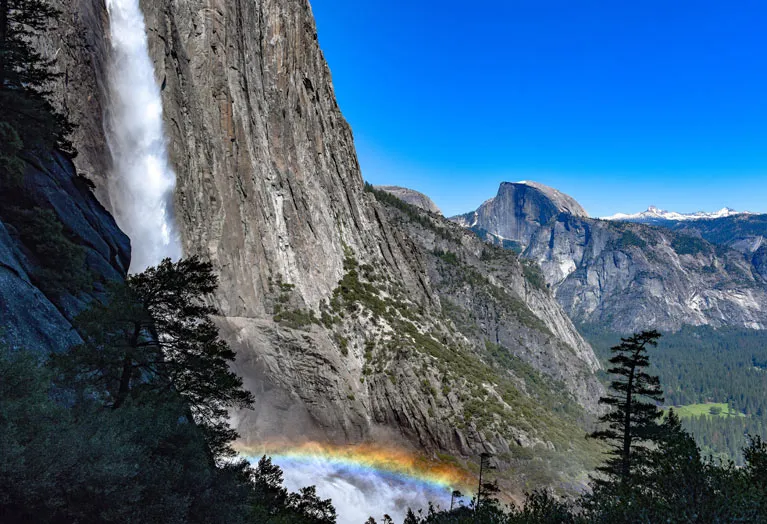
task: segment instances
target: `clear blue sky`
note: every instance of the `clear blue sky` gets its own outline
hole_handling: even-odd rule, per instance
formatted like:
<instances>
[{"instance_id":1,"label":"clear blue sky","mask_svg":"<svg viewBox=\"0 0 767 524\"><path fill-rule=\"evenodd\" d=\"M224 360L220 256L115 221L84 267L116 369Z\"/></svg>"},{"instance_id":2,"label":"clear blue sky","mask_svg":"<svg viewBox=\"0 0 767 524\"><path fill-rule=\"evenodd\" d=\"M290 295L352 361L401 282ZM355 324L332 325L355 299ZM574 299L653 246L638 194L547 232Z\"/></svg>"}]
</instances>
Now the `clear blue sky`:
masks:
<instances>
[{"instance_id":1,"label":"clear blue sky","mask_svg":"<svg viewBox=\"0 0 767 524\"><path fill-rule=\"evenodd\" d=\"M468 211L495 194L500 181L536 180L572 194L594 216L643 210L650 204L679 211L712 210L725 206L767 212L767 0L472 0L310 0L318 23L320 42L331 69L340 106L353 129L364 177L372 183L402 185L428 193L447 215Z\"/></svg>"}]
</instances>

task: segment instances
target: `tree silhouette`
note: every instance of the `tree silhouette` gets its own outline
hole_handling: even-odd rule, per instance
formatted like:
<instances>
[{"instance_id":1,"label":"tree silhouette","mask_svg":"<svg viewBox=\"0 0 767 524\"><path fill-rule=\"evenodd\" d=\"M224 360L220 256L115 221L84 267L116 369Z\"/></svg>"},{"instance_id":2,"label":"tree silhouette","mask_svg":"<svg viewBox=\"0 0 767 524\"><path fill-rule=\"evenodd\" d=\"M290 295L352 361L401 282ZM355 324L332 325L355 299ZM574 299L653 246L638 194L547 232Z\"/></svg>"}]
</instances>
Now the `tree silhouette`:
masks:
<instances>
[{"instance_id":1,"label":"tree silhouette","mask_svg":"<svg viewBox=\"0 0 767 524\"><path fill-rule=\"evenodd\" d=\"M217 311L202 300L217 288L217 278L213 273L211 264L193 257L177 262L166 260L140 274L128 277L125 283L112 285L104 303L95 303L76 319L76 324L86 342L65 355L54 357L54 361L67 382L82 384L81 393L99 396L107 407L117 410L129 401L171 390L180 395L189 405L190 417L206 434L211 450L216 456L233 454L228 445L237 435L228 425L227 412L229 408L247 408L253 404L253 396L242 388L242 380L229 369L236 355L219 336L217 327L210 318Z\"/></svg>"},{"instance_id":2,"label":"tree silhouette","mask_svg":"<svg viewBox=\"0 0 767 524\"><path fill-rule=\"evenodd\" d=\"M611 348L613 355L608 361L614 366L607 371L617 377L610 385L611 392L605 397L600 398L600 403L611 408L609 412L600 417L600 421L608 427L593 433L589 437L605 441L611 444L611 456L599 470L626 485L630 481L633 470L645 458L647 451L646 444L654 441L659 433L658 420L662 412L656 405L663 402L662 392L658 377L649 375L645 370L649 365L648 347L656 347L661 334L654 330L635 334L627 338L622 338L620 344Z\"/></svg>"},{"instance_id":3,"label":"tree silhouette","mask_svg":"<svg viewBox=\"0 0 767 524\"><path fill-rule=\"evenodd\" d=\"M0 121L10 125L27 150L58 147L74 156L74 152L67 136L72 127L65 117L54 109L49 100L51 82L59 76L53 69L53 60L45 59L33 45L34 39L48 30L61 13L45 0L0 0Z\"/></svg>"}]
</instances>

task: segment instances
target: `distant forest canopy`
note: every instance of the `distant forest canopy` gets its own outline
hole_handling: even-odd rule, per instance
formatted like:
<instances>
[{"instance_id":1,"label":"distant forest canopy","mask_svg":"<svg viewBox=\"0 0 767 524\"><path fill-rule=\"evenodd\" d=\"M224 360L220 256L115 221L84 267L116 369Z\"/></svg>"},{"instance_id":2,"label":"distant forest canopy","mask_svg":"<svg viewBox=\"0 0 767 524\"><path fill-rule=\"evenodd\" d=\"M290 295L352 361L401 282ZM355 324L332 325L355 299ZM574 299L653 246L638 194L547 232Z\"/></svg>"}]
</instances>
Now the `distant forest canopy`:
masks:
<instances>
[{"instance_id":1,"label":"distant forest canopy","mask_svg":"<svg viewBox=\"0 0 767 524\"><path fill-rule=\"evenodd\" d=\"M712 416L708 414L682 418L683 426L693 434L704 453L734 460L738 465L743 463L742 449L747 443L747 434L759 435L767 439L767 332L762 330L686 326L676 333L664 333L652 358L651 371L660 377L667 406L684 406L693 404L722 403L746 417ZM618 336L593 325L584 324L578 326L579 331L592 345L600 360L604 361Z\"/></svg>"},{"instance_id":2,"label":"distant forest canopy","mask_svg":"<svg viewBox=\"0 0 767 524\"><path fill-rule=\"evenodd\" d=\"M495 524L570 523L636 523L681 522L717 523L740 522L767 522L767 499L764 495L767 487L767 445L760 437L752 437L744 451L744 467L737 467L731 462L705 459L695 441L685 429L673 408L664 415L658 405L663 402L661 381L648 370L661 334L655 330L629 335L610 348L606 368L610 379L608 391L599 402L609 408L600 418L600 427L588 437L605 442L610 447L605 462L591 478L590 490L574 500L559 498L540 490L528 495L523 506L504 509L491 497L483 498L479 494L492 492L492 485L481 484L471 507L446 510L430 509L426 515L408 514L404 524L491 523Z\"/></svg>"}]
</instances>

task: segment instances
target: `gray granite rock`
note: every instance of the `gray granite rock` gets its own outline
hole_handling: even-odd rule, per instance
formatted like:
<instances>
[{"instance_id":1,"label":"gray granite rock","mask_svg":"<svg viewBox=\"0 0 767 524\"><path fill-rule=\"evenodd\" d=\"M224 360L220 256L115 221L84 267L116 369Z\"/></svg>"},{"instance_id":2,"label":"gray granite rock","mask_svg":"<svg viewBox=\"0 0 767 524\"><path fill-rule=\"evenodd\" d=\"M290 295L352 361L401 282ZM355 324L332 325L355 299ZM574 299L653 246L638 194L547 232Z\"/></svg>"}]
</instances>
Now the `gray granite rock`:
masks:
<instances>
[{"instance_id":1,"label":"gray granite rock","mask_svg":"<svg viewBox=\"0 0 767 524\"><path fill-rule=\"evenodd\" d=\"M524 249L533 235L538 229L562 213L580 217L588 217L587 213L573 198L543 184L525 181L516 183L504 182L500 185L497 195L483 203L476 211L453 217L452 220L463 226L479 231L486 231L504 240L515 242Z\"/></svg>"},{"instance_id":2,"label":"gray granite rock","mask_svg":"<svg viewBox=\"0 0 767 524\"><path fill-rule=\"evenodd\" d=\"M461 225L483 231L490 240L504 239L517 242L523 251L522 256L540 264L546 281L569 316L575 321L590 323L621 332L655 328L662 330L677 330L684 325L734 326L761 329L767 328L767 282L760 270L763 263L759 253L760 237L752 235L754 228L759 229L758 217L738 217L685 224L682 231L674 231L672 225L662 228L643 224L591 219L571 198L526 181L521 184L502 183L497 196L480 207L477 212L454 218ZM714 246L703 238L726 237L730 229L739 241ZM745 242L747 248L736 249Z\"/></svg>"},{"instance_id":3,"label":"gray granite rock","mask_svg":"<svg viewBox=\"0 0 767 524\"><path fill-rule=\"evenodd\" d=\"M13 347L23 347L42 352L61 351L81 341L71 323L74 317L92 300L97 297L105 282L123 279L128 269L130 248L129 240L117 227L111 216L100 204L87 186L77 179L74 165L62 155L55 154L48 158L28 158L23 190L26 199L34 206L51 211L57 216L69 238L76 244L85 248L87 269L92 273L94 286L93 290L74 295L68 294L46 294L35 286L34 279L30 278L37 268L36 261L27 255L28 249L14 232L13 226L0 220L0 316L3 322L0 328L0 338ZM9 207L18 204L8 199L13 195L0 193L0 205Z\"/></svg>"},{"instance_id":4,"label":"gray granite rock","mask_svg":"<svg viewBox=\"0 0 767 524\"><path fill-rule=\"evenodd\" d=\"M387 192L409 204L415 206L428 212L441 215L442 213L438 206L426 195L414 190L397 186L374 186L379 190Z\"/></svg>"},{"instance_id":5,"label":"gray granite rock","mask_svg":"<svg viewBox=\"0 0 767 524\"><path fill-rule=\"evenodd\" d=\"M555 417L544 423L518 415L491 383L478 384L470 369L490 370L485 343L493 340L566 390L586 412L593 412L599 388L593 374L598 364L591 350L544 287L532 288L519 261L508 275L482 270L500 298L484 307L480 293L449 291L438 275L428 238L400 222L364 188L351 131L336 102L330 72L319 47L313 15L306 0L188 0L184 2L143 0L151 53L162 92L171 159L178 177L175 207L186 253L210 258L220 276L220 289L211 300L220 310L219 327L238 354L237 369L258 400L255 411L235 414L243 439L254 443L272 439L399 443L423 451L472 456L489 448L507 454L512 446L553 446L551 439L561 421ZM454 326L442 298L461 302L477 332L469 337ZM467 412L473 391L517 419L512 425L497 414ZM512 374L523 405L533 407L537 400L525 392L525 377ZM471 235L463 251L471 252L475 264L484 245ZM468 359L468 367L445 368L455 350ZM82 77L101 74L100 59L83 65ZM97 151L100 143L79 135L76 145ZM103 11L88 29L93 35L103 30ZM93 96L92 87L84 82L79 96ZM570 444L558 443L562 457L570 452ZM107 43L97 40L94 47L99 54ZM440 227L461 228L442 220ZM96 177L97 187L103 188L106 181Z\"/></svg>"}]
</instances>

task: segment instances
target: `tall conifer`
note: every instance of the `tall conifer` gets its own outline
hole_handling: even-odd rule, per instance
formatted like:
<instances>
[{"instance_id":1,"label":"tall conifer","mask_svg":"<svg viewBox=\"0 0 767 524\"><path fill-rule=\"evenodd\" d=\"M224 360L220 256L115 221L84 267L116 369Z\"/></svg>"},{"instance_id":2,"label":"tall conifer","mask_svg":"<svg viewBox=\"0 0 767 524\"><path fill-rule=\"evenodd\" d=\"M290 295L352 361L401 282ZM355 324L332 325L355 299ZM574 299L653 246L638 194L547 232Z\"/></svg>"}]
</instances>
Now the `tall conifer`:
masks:
<instances>
[{"instance_id":1,"label":"tall conifer","mask_svg":"<svg viewBox=\"0 0 767 524\"><path fill-rule=\"evenodd\" d=\"M607 428L592 433L590 437L608 442L611 446L611 457L600 470L613 480L618 479L624 485L629 482L635 469L640 465L648 452L647 444L657 440L659 433L659 420L661 411L658 405L663 402L662 391L658 377L648 374L646 370L649 365L648 347L656 347L661 334L654 330L635 334L627 338L622 338L620 344L611 348L613 355L609 360L612 367L607 371L616 377L610 385L611 391L606 397L602 397L599 402L611 409L599 419Z\"/></svg>"}]
</instances>

